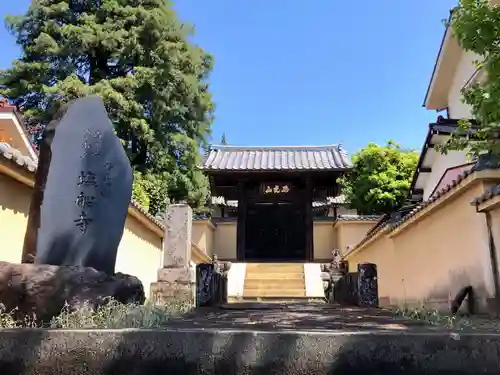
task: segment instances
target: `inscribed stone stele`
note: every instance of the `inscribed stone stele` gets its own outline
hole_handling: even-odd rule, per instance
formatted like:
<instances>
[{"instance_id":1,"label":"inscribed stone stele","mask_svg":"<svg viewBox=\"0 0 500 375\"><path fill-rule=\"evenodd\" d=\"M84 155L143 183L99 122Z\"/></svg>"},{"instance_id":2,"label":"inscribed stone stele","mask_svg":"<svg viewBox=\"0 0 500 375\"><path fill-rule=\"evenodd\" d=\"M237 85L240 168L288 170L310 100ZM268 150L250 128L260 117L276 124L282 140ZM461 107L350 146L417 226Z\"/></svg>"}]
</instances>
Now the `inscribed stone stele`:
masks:
<instances>
[{"instance_id":1,"label":"inscribed stone stele","mask_svg":"<svg viewBox=\"0 0 500 375\"><path fill-rule=\"evenodd\" d=\"M36 238L36 249L35 264L68 265L91 267L113 275L116 261L117 251L123 232L132 192L132 171L129 161L108 117L104 104L98 96L89 96L75 101L68 107L61 120L52 127L46 130L43 142L47 144L50 151L49 162L40 210L40 225Z\"/></svg>"}]
</instances>

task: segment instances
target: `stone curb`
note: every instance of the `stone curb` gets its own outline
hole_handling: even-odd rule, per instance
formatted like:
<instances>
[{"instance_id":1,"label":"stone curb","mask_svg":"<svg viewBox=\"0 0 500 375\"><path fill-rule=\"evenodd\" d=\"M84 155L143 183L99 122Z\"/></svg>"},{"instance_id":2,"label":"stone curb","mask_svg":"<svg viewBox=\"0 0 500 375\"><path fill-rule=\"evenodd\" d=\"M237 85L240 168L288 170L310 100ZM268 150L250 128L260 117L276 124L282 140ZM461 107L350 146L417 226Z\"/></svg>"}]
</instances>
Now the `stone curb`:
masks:
<instances>
[{"instance_id":1,"label":"stone curb","mask_svg":"<svg viewBox=\"0 0 500 375\"><path fill-rule=\"evenodd\" d=\"M342 374L452 374L456 375L475 374L498 374L500 367L500 334L488 333L432 332L346 331L275 331L212 329L86 330L0 329L0 374L80 374L93 375L102 374L137 375L158 373L173 374L285 374L289 375Z\"/></svg>"}]
</instances>

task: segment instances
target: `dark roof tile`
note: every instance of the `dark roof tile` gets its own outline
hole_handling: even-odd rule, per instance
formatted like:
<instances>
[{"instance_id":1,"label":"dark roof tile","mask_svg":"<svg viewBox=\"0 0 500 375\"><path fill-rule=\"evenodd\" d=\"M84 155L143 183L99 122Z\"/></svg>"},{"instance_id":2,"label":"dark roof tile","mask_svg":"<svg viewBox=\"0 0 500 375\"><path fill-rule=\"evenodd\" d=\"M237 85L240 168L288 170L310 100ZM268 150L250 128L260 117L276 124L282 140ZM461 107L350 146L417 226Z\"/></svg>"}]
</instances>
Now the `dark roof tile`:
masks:
<instances>
[{"instance_id":1,"label":"dark roof tile","mask_svg":"<svg viewBox=\"0 0 500 375\"><path fill-rule=\"evenodd\" d=\"M6 159L11 160L20 166L26 168L28 171L33 172L36 170L37 166L36 162L29 157L22 154L19 150L12 147L8 143L4 142L0 142L0 156Z\"/></svg>"},{"instance_id":2,"label":"dark roof tile","mask_svg":"<svg viewBox=\"0 0 500 375\"><path fill-rule=\"evenodd\" d=\"M500 195L500 185L495 185L487 190L484 194L474 199L471 203L476 206L489 200L495 197Z\"/></svg>"},{"instance_id":3,"label":"dark roof tile","mask_svg":"<svg viewBox=\"0 0 500 375\"><path fill-rule=\"evenodd\" d=\"M268 147L248 147L224 146L212 146L206 156L201 168L204 170L228 170L232 171L265 170L342 170L352 168L352 164L347 154L341 147L336 145L322 146L290 146Z\"/></svg>"},{"instance_id":4,"label":"dark roof tile","mask_svg":"<svg viewBox=\"0 0 500 375\"><path fill-rule=\"evenodd\" d=\"M378 220L383 216L381 215L365 215L349 214L345 214L343 215L339 215L337 219L339 221L373 221Z\"/></svg>"}]
</instances>

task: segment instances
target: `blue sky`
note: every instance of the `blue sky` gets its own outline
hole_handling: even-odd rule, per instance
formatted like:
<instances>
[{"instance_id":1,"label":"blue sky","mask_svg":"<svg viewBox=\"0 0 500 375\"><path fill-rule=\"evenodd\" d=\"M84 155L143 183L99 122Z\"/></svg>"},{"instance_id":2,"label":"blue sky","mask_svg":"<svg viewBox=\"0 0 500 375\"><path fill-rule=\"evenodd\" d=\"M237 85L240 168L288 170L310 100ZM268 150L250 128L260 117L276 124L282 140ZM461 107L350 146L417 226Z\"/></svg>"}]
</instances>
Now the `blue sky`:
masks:
<instances>
[{"instance_id":1,"label":"blue sky","mask_svg":"<svg viewBox=\"0 0 500 375\"><path fill-rule=\"evenodd\" d=\"M436 119L437 113L421 108L444 29L441 20L448 16L449 9L457 3L453 0L422 0L416 1L398 0L356 1L316 0L307 2L295 0L209 0L180 0L173 3L183 20L195 24L197 34L193 40L215 56L215 68L211 78L211 87L217 107L213 131L213 142L218 143L224 131L230 145L318 145L340 143L351 153L371 141L381 144L391 138L404 146L420 150L427 130L427 124ZM19 50L5 29L0 28L0 68L7 68L19 54ZM14 0L1 5L1 15L23 13L28 7L31 0Z\"/></svg>"}]
</instances>

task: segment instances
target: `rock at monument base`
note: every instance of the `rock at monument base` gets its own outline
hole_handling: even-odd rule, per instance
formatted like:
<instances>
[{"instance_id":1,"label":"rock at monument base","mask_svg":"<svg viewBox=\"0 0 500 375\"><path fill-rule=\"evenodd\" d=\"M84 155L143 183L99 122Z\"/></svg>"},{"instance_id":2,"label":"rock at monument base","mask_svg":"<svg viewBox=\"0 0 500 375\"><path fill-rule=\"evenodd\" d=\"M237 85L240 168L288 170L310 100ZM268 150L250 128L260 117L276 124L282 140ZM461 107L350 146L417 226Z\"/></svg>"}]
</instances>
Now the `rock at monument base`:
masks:
<instances>
[{"instance_id":1,"label":"rock at monument base","mask_svg":"<svg viewBox=\"0 0 500 375\"><path fill-rule=\"evenodd\" d=\"M92 268L27 264L14 264L0 261L0 303L5 306L6 311L12 311L15 319L20 320L35 317L38 322L47 322L60 313L65 306L71 312L86 305L95 309L103 305L111 298L122 303L132 303L143 304L145 300L144 288L140 280L136 277L119 273L111 276Z\"/></svg>"}]
</instances>

